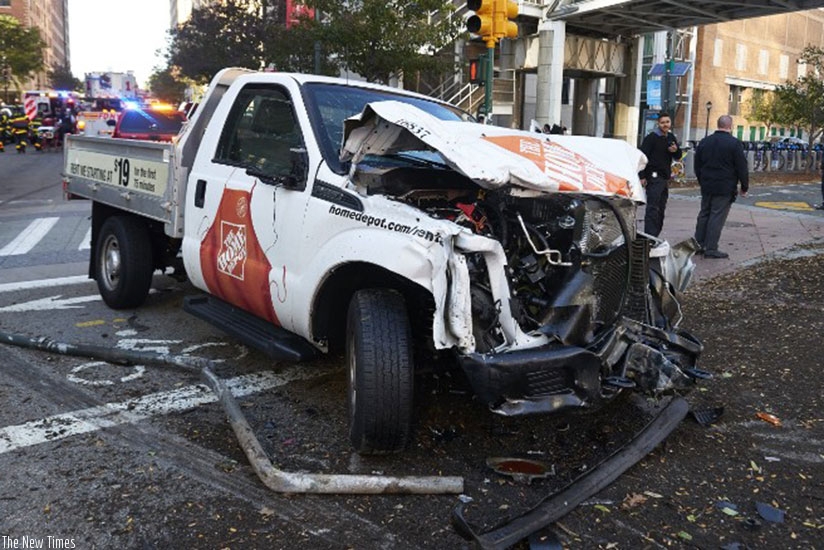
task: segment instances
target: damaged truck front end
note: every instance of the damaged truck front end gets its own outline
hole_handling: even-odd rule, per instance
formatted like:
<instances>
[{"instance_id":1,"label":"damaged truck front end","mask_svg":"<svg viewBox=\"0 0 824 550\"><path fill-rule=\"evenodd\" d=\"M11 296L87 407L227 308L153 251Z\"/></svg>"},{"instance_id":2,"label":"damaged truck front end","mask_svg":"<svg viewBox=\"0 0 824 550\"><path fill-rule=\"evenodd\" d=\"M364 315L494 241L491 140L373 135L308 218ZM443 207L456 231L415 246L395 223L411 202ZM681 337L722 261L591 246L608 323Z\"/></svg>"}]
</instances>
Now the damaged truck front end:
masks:
<instances>
[{"instance_id":1,"label":"damaged truck front end","mask_svg":"<svg viewBox=\"0 0 824 550\"><path fill-rule=\"evenodd\" d=\"M360 193L383 195L424 212L429 219L450 227L441 244L447 280L442 292L434 287L435 315L433 339L436 348L453 350L475 393L498 415L519 415L595 406L628 388L654 394L688 389L707 374L696 367L703 346L695 337L677 327L682 317L676 296L691 279L693 246L688 242L671 249L667 243L636 231L636 209L646 198L636 174L646 160L637 149L616 140L535 134L477 124L441 121L400 102L371 103L358 118L347 121L344 158L352 161L351 180Z\"/></svg>"}]
</instances>

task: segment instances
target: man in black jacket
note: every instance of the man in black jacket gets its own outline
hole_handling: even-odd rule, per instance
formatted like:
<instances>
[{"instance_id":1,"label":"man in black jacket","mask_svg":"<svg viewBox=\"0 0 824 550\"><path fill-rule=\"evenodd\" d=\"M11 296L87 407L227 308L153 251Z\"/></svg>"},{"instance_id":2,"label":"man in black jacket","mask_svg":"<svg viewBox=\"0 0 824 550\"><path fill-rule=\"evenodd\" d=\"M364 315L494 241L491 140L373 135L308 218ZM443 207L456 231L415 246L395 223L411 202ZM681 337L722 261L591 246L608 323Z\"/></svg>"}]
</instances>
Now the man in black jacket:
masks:
<instances>
[{"instance_id":1,"label":"man in black jacket","mask_svg":"<svg viewBox=\"0 0 824 550\"><path fill-rule=\"evenodd\" d=\"M705 258L728 258L728 254L718 250L718 244L722 230L731 206L738 194L738 185L740 181L740 196L746 196L748 189L748 167L742 143L731 134L732 117L724 115L718 119L716 132L702 140L696 150L694 160L695 173L701 187L701 205L696 224L695 239L701 245Z\"/></svg>"},{"instance_id":2,"label":"man in black jacket","mask_svg":"<svg viewBox=\"0 0 824 550\"><path fill-rule=\"evenodd\" d=\"M663 113L658 118L657 128L645 137L640 148L647 158L647 164L645 170L638 174L646 191L647 199L645 214L644 232L657 237L662 229L666 205L668 197L668 187L671 174L671 167L672 161L681 157L681 150L674 135L670 131L672 122L669 114Z\"/></svg>"}]
</instances>

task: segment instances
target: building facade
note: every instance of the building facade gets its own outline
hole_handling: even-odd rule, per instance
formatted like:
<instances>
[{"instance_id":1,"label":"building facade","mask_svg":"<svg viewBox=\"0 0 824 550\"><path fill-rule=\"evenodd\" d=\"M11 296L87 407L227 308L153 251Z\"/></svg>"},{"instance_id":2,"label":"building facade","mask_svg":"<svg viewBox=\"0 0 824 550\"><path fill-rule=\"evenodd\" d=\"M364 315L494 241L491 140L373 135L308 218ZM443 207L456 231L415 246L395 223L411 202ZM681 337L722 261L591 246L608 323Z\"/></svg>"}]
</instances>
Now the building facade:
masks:
<instances>
[{"instance_id":1,"label":"building facade","mask_svg":"<svg viewBox=\"0 0 824 550\"><path fill-rule=\"evenodd\" d=\"M774 90L778 85L805 75L807 67L798 61L802 50L808 45L824 47L824 9L807 11L728 22L699 28L697 34L694 92L692 96L693 109L690 125L697 130L696 138L704 137L705 133L714 131L716 118L724 113L733 116L733 134L745 141L760 141L776 135L797 135L796 128L773 127L768 130L764 123L749 118L748 103L757 90Z\"/></svg>"},{"instance_id":2,"label":"building facade","mask_svg":"<svg viewBox=\"0 0 824 550\"><path fill-rule=\"evenodd\" d=\"M38 29L42 38L46 44L46 49L43 56L46 69L29 80L21 83L26 89L40 89L48 87L48 71L54 67L70 65L69 28L68 17L68 0L0 0L0 15L9 15L20 21L22 25L28 28L34 27Z\"/></svg>"}]
</instances>

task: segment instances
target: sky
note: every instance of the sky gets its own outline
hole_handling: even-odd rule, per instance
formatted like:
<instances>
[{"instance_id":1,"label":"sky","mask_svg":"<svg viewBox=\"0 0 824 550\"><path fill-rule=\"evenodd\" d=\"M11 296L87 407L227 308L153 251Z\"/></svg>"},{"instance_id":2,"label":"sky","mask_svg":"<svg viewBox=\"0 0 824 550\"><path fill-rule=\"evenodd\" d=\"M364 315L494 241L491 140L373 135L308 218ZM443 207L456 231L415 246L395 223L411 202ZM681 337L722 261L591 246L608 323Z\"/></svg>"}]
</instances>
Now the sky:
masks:
<instances>
[{"instance_id":1,"label":"sky","mask_svg":"<svg viewBox=\"0 0 824 550\"><path fill-rule=\"evenodd\" d=\"M119 72L134 71L139 86L146 87L147 80L154 68L165 66L164 57L155 54L156 50L165 48L165 38L170 22L170 0L68 0L71 67L74 75L83 81L86 72Z\"/></svg>"}]
</instances>

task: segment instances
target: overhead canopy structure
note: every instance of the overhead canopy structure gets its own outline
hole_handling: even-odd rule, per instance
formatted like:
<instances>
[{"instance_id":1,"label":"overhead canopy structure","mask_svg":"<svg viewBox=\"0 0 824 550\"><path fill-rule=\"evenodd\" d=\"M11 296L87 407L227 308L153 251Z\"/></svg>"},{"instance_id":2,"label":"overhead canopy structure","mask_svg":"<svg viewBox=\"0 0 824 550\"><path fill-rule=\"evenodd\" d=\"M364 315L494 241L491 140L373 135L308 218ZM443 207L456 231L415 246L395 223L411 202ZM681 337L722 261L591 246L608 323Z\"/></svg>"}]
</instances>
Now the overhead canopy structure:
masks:
<instances>
[{"instance_id":1,"label":"overhead canopy structure","mask_svg":"<svg viewBox=\"0 0 824 550\"><path fill-rule=\"evenodd\" d=\"M739 1L723 0L574 0L565 2L561 0L553 13L548 14L549 19L566 20L567 31L576 34L603 37L631 36L676 28L683 28L812 9L824 7L824 0L743 0Z\"/></svg>"}]
</instances>

